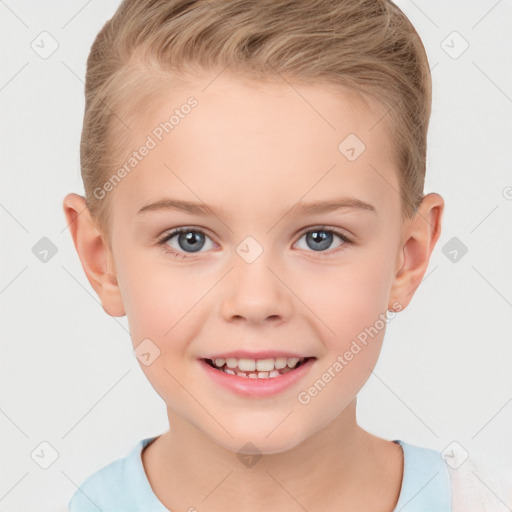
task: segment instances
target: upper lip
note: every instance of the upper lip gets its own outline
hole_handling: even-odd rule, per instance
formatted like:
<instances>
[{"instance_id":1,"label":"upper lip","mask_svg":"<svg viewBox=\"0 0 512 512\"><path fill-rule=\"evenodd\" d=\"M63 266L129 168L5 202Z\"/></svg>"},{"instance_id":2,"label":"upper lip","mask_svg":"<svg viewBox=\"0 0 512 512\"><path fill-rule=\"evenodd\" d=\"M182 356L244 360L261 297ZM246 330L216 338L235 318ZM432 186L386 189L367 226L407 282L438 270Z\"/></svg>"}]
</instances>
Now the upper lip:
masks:
<instances>
[{"instance_id":1,"label":"upper lip","mask_svg":"<svg viewBox=\"0 0 512 512\"><path fill-rule=\"evenodd\" d=\"M203 358L213 360L220 358L227 359L227 358L248 359L252 359L256 360L260 359L283 358L297 358L301 359L303 358L314 357L312 356L307 356L299 354L293 352L279 351L269 350L265 351L253 352L238 350L239 351L226 352L208 356Z\"/></svg>"}]
</instances>

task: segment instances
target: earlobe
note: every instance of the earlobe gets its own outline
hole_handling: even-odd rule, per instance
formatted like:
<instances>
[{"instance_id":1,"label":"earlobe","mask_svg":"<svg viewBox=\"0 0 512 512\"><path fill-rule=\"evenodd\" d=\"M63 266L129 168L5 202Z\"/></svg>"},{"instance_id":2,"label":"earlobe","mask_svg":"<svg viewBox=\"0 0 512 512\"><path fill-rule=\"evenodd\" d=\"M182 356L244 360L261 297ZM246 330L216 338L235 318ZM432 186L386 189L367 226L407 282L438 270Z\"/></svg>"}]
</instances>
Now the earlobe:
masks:
<instances>
[{"instance_id":1,"label":"earlobe","mask_svg":"<svg viewBox=\"0 0 512 512\"><path fill-rule=\"evenodd\" d=\"M124 316L125 312L121 294L115 273L111 251L103 237L86 205L84 197L73 193L64 197L63 208L75 247L88 280L100 299L103 309L111 316Z\"/></svg>"},{"instance_id":2,"label":"earlobe","mask_svg":"<svg viewBox=\"0 0 512 512\"><path fill-rule=\"evenodd\" d=\"M429 264L431 254L441 234L441 225L444 206L444 200L439 194L431 193L424 197L422 202L413 218L409 221L405 231L404 242L401 249L400 259L401 263L395 277L390 295L395 301L400 303L402 310L408 305L421 282Z\"/></svg>"}]
</instances>

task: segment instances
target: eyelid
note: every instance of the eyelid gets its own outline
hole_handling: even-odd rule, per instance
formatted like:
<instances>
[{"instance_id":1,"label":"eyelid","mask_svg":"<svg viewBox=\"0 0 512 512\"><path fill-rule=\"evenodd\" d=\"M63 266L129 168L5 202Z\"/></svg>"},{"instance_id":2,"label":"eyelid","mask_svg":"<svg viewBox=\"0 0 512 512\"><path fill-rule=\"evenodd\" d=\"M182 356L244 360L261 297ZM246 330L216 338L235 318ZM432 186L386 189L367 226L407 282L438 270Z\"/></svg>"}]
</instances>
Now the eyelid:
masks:
<instances>
[{"instance_id":1,"label":"eyelid","mask_svg":"<svg viewBox=\"0 0 512 512\"><path fill-rule=\"evenodd\" d=\"M315 224L304 228L300 230L296 236L300 235L301 236L309 232L317 230L318 231L327 231L332 232L338 236L344 238L352 243L354 238L352 234L345 229L332 226L325 225L319 224Z\"/></svg>"},{"instance_id":2,"label":"eyelid","mask_svg":"<svg viewBox=\"0 0 512 512\"><path fill-rule=\"evenodd\" d=\"M208 231L204 228L193 226L181 226L167 230L161 235L156 237L157 243L163 243L163 241L167 241L174 236L184 232L190 232L188 231L198 232L212 239Z\"/></svg>"},{"instance_id":3,"label":"eyelid","mask_svg":"<svg viewBox=\"0 0 512 512\"><path fill-rule=\"evenodd\" d=\"M183 259L193 257L195 253L188 253L176 250L167 245L167 242L172 238L182 233L191 232L191 231L200 233L211 239L214 244L217 245L212 239L212 238L204 228L202 228L191 226L181 226L165 231L162 235L157 237L156 244L163 249L166 253L171 254L177 257L182 257Z\"/></svg>"},{"instance_id":4,"label":"eyelid","mask_svg":"<svg viewBox=\"0 0 512 512\"><path fill-rule=\"evenodd\" d=\"M294 237L298 237L294 245L307 233L315 231L323 231L330 232L341 239L343 242L340 247L333 249L326 251L319 251L316 253L322 255L319 257L327 257L336 254L343 249L339 248L348 245L354 245L353 237L346 234L346 230L340 228L317 224L302 228ZM188 253L176 250L168 246L166 242L175 236L181 233L191 231L200 233L211 239L206 229L193 226L180 226L166 231L163 235L157 237L157 245L162 247L165 252L174 256L184 259L193 258L196 253ZM314 255L315 251L306 251L306 253L312 252Z\"/></svg>"},{"instance_id":5,"label":"eyelid","mask_svg":"<svg viewBox=\"0 0 512 512\"><path fill-rule=\"evenodd\" d=\"M302 236L307 233L315 230L332 232L352 243L354 242L354 236L348 230L331 226L318 224L313 224L313 225L305 227L298 231L293 237ZM208 230L204 228L193 226L181 226L167 230L156 238L157 242L160 242L167 239L168 240L173 236L180 233L190 231L195 231L212 238L208 233Z\"/></svg>"}]
</instances>

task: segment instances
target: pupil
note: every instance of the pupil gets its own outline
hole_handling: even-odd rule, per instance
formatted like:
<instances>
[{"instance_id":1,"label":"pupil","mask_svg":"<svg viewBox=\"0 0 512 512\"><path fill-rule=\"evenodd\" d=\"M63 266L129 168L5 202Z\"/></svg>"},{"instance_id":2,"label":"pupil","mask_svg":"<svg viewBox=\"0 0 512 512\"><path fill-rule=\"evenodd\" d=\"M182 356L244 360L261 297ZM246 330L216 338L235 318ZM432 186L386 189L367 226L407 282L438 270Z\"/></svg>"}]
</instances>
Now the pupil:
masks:
<instances>
[{"instance_id":1,"label":"pupil","mask_svg":"<svg viewBox=\"0 0 512 512\"><path fill-rule=\"evenodd\" d=\"M181 233L179 236L179 243L181 248L185 250L189 250L192 252L196 252L201 249L201 242L204 242L204 237L201 233L190 231L186 233ZM182 241L187 244L191 244L191 246L187 248L182 245ZM199 241L195 240L199 237Z\"/></svg>"},{"instance_id":2,"label":"pupil","mask_svg":"<svg viewBox=\"0 0 512 512\"><path fill-rule=\"evenodd\" d=\"M311 248L316 251L328 248L331 244L331 239L333 235L332 233L328 233L325 231L313 231L307 235L307 237L313 239L314 243Z\"/></svg>"}]
</instances>

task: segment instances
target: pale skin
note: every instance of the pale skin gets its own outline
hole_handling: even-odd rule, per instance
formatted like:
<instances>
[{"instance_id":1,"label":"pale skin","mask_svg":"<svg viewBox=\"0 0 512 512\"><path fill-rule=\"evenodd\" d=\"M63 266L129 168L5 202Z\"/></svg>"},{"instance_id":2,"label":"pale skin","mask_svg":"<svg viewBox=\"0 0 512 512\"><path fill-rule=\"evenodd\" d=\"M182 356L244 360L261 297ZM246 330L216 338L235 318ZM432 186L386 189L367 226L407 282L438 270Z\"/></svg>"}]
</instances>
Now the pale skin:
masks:
<instances>
[{"instance_id":1,"label":"pale skin","mask_svg":"<svg viewBox=\"0 0 512 512\"><path fill-rule=\"evenodd\" d=\"M308 404L298 403L297 394L309 388L348 348L357 335L394 306L407 307L426 272L430 256L440 234L444 200L437 193L426 194L414 217L401 221L398 173L390 151L391 144L379 106L368 110L351 95L311 84L292 87L285 82L250 84L222 75L205 77L180 88L170 87L152 111L148 111L132 129L135 141L126 154L142 145L150 132L193 95L199 103L109 194L112 211L112 235L110 248L79 194L66 195L63 207L84 271L109 316L128 316L133 348L147 337L160 349L160 356L142 370L167 405L170 429L142 452L143 466L156 496L170 510L259 512L263 510L361 512L392 512L397 502L404 472L401 447L363 430L356 422L356 398L378 360L386 329L381 330ZM237 350L288 350L317 358L305 380L270 398L241 397L213 383L197 360L209 354ZM342 198L356 198L372 205L376 211L352 208L299 216L286 213L296 204ZM178 243L178 235L165 243L189 258L177 258L157 244L157 238L177 227L199 228L207 234L197 253ZM140 208L165 197L208 204L215 213L205 216L163 209L136 215ZM352 242L345 242L333 233L329 247L317 252L306 234L321 226L344 233ZM365 151L352 163L338 149L339 143L353 132L367 145ZM264 251L253 263L247 263L235 250L250 235ZM264 456L252 467L245 466L236 455L250 441Z\"/></svg>"}]
</instances>

